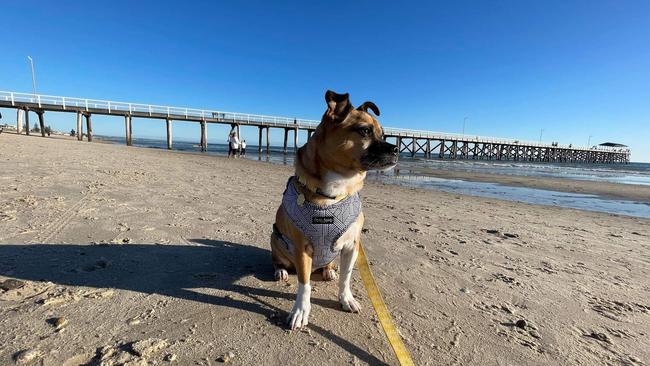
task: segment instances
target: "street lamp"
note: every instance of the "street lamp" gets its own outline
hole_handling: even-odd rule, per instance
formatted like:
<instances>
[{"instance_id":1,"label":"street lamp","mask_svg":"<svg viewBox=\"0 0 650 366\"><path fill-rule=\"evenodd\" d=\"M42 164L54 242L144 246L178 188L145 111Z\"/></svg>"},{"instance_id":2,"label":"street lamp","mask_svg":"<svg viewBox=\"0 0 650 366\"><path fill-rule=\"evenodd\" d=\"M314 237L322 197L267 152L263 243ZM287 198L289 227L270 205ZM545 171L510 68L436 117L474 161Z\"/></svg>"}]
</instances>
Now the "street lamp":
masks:
<instances>
[{"instance_id":1,"label":"street lamp","mask_svg":"<svg viewBox=\"0 0 650 366\"><path fill-rule=\"evenodd\" d=\"M541 143L544 130L545 129L541 129L540 132L539 142Z\"/></svg>"},{"instance_id":2,"label":"street lamp","mask_svg":"<svg viewBox=\"0 0 650 366\"><path fill-rule=\"evenodd\" d=\"M31 66L32 80L33 92L34 98L36 95L35 76L34 65L33 60L31 56L27 56Z\"/></svg>"},{"instance_id":3,"label":"street lamp","mask_svg":"<svg viewBox=\"0 0 650 366\"><path fill-rule=\"evenodd\" d=\"M592 135L589 135L587 147L591 146L590 145L590 141L592 137Z\"/></svg>"},{"instance_id":4,"label":"street lamp","mask_svg":"<svg viewBox=\"0 0 650 366\"><path fill-rule=\"evenodd\" d=\"M468 118L469 117L464 117L463 122L462 133L463 137L465 133L465 128L466 122Z\"/></svg>"}]
</instances>

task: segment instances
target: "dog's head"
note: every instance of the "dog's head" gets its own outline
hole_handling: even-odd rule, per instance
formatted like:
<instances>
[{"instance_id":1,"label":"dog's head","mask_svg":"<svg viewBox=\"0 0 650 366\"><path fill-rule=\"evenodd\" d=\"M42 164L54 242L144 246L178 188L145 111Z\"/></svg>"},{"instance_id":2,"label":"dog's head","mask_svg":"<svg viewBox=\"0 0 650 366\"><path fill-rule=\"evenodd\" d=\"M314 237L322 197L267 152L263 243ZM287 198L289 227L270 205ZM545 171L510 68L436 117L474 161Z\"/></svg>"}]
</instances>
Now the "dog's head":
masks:
<instances>
[{"instance_id":1,"label":"dog's head","mask_svg":"<svg viewBox=\"0 0 650 366\"><path fill-rule=\"evenodd\" d=\"M335 171L353 171L360 172L370 170L389 169L397 163L399 153L397 147L383 140L383 130L378 121L367 110L371 110L377 117L381 113L373 102L365 102L355 109L349 100L349 94L338 94L332 91L327 91L325 95L327 109L314 136L317 140L319 154L323 162L327 164L329 168Z\"/></svg>"}]
</instances>

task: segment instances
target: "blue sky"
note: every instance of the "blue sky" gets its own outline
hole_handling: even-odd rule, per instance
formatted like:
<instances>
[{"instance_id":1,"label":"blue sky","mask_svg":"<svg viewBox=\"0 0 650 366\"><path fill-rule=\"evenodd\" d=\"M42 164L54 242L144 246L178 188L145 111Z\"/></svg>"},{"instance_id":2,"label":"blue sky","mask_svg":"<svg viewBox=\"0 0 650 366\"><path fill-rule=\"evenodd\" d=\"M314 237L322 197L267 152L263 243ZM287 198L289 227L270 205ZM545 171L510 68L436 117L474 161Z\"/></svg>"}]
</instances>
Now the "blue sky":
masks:
<instances>
[{"instance_id":1,"label":"blue sky","mask_svg":"<svg viewBox=\"0 0 650 366\"><path fill-rule=\"evenodd\" d=\"M36 64L37 92L47 94L194 107L319 119L325 108L323 96L326 89L350 93L355 105L371 99L381 108L383 125L459 133L467 116L466 133L537 141L543 127L543 140L584 145L592 134L592 143L614 140L631 146L634 160L650 162L650 1L534 1L364 2L223 2L112 1L108 2L40 1L4 2L0 16L4 37L0 47L0 90L31 92L31 78L26 56L31 54ZM138 136L163 136L165 124L160 121L136 120L133 132ZM95 133L123 135L122 118L96 118ZM46 118L54 127L69 130L75 124L73 115L47 114ZM179 123L174 135L198 141L198 126ZM210 142L223 142L227 128L210 128ZM3 110L3 123L15 119L13 111ZM256 141L256 130L250 129L243 133L251 142ZM272 135L273 143L281 143L280 131Z\"/></svg>"}]
</instances>

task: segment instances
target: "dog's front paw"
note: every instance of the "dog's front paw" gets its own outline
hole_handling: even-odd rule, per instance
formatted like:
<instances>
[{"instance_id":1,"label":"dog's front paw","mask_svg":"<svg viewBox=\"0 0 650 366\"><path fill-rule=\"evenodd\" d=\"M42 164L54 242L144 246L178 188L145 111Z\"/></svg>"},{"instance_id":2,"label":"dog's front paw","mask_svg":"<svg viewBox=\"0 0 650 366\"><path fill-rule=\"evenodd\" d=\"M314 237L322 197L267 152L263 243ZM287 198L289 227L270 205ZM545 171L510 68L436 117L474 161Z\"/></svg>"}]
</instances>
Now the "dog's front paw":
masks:
<instances>
[{"instance_id":1,"label":"dog's front paw","mask_svg":"<svg viewBox=\"0 0 650 366\"><path fill-rule=\"evenodd\" d=\"M298 329L308 325L308 321L310 310L310 303L304 304L300 304L297 301L287 319L287 322L292 330Z\"/></svg>"},{"instance_id":2,"label":"dog's front paw","mask_svg":"<svg viewBox=\"0 0 650 366\"><path fill-rule=\"evenodd\" d=\"M351 292L347 292L339 295L339 300L341 304L344 311L357 313L361 311L361 307L359 303L354 297Z\"/></svg>"},{"instance_id":3,"label":"dog's front paw","mask_svg":"<svg viewBox=\"0 0 650 366\"><path fill-rule=\"evenodd\" d=\"M337 279L338 277L337 273L335 269L325 268L324 268L322 272L322 277L323 281L333 281Z\"/></svg>"},{"instance_id":4,"label":"dog's front paw","mask_svg":"<svg viewBox=\"0 0 650 366\"><path fill-rule=\"evenodd\" d=\"M275 274L274 274L276 282L277 281L288 281L289 277L288 273L286 269L281 268L275 270Z\"/></svg>"}]
</instances>

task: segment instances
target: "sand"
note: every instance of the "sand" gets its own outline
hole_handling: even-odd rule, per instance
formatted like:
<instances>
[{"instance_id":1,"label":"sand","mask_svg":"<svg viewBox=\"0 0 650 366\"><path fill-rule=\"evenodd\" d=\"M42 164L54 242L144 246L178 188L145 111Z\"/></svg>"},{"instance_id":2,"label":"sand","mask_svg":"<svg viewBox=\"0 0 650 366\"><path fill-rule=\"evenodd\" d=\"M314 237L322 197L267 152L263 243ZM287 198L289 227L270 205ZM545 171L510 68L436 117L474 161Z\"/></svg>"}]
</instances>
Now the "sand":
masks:
<instances>
[{"instance_id":1,"label":"sand","mask_svg":"<svg viewBox=\"0 0 650 366\"><path fill-rule=\"evenodd\" d=\"M296 286L295 275L288 284L274 282L268 242L274 215L291 168L261 162L51 138L18 136L0 134L0 289L0 365L154 364L213 365L225 360L234 365L353 364L396 364L356 272L352 288L364 308L360 314L345 314L336 302L337 284L314 279L310 325L305 331L289 332L283 322L292 305ZM647 365L650 361L650 220L474 197L375 183L362 190L367 231L363 239L375 276L408 348L418 365Z\"/></svg>"}]
</instances>

